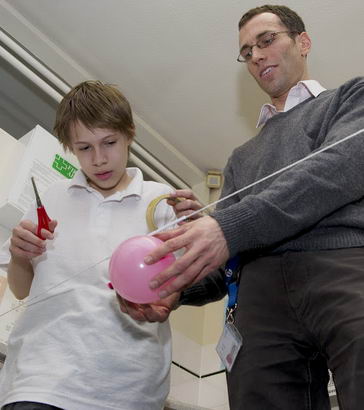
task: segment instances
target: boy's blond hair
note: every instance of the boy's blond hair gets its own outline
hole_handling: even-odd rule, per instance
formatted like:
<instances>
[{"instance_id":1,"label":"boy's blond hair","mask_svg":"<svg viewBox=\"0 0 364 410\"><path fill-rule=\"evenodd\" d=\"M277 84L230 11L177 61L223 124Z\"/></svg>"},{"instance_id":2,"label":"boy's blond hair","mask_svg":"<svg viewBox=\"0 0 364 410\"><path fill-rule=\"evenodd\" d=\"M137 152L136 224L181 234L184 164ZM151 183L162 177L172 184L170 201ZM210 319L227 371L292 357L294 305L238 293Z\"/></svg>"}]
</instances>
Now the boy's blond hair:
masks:
<instances>
[{"instance_id":1,"label":"boy's blond hair","mask_svg":"<svg viewBox=\"0 0 364 410\"><path fill-rule=\"evenodd\" d=\"M71 149L70 128L78 121L82 122L87 128L101 128L118 130L129 139L133 139L135 132L135 127L131 108L129 103L122 93L114 86L110 84L105 84L100 81L94 81L90 80L81 83L71 89L64 97L57 108L55 125L53 131L66 150Z\"/></svg>"}]
</instances>

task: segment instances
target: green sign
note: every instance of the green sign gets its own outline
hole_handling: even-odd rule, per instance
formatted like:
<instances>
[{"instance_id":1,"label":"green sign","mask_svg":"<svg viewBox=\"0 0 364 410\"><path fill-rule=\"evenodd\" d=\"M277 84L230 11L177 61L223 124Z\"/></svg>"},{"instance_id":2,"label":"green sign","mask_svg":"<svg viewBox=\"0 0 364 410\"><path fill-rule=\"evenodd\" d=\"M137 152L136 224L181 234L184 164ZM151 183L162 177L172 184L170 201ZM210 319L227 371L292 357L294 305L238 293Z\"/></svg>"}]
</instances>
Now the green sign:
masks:
<instances>
[{"instance_id":1,"label":"green sign","mask_svg":"<svg viewBox=\"0 0 364 410\"><path fill-rule=\"evenodd\" d=\"M74 175L77 170L77 168L75 167L66 160L59 155L57 154L56 153L55 158L51 168L53 168L67 178L72 179Z\"/></svg>"}]
</instances>

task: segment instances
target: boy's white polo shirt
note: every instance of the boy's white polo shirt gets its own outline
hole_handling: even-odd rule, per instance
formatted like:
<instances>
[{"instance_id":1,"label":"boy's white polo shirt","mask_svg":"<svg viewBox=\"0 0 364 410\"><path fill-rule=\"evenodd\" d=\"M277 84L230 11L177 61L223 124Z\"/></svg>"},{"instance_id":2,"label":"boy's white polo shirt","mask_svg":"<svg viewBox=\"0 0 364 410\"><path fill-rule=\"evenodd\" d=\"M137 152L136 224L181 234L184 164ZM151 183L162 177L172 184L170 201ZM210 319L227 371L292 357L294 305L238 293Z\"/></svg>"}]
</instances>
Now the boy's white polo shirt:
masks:
<instances>
[{"instance_id":1,"label":"boy's white polo shirt","mask_svg":"<svg viewBox=\"0 0 364 410\"><path fill-rule=\"evenodd\" d=\"M46 254L33 260L35 275L29 299L41 294L40 302L30 305L19 320L10 337L6 363L0 374L0 404L24 400L48 403L69 410L160 410L168 393L171 356L171 345L169 324L139 323L120 312L114 293L108 287L108 260L99 263L111 254L120 242L132 236L149 233L146 222L146 211L150 202L158 196L173 191L167 185L143 180L141 171L135 168L126 170L133 178L126 189L105 198L88 184L82 172L78 172L72 181L62 181L53 185L41 198L49 216L58 220L54 241L48 241ZM157 208L155 219L159 227L175 218L173 211L166 203L161 203ZM36 221L36 213L34 208L25 216Z\"/></svg>"}]
</instances>

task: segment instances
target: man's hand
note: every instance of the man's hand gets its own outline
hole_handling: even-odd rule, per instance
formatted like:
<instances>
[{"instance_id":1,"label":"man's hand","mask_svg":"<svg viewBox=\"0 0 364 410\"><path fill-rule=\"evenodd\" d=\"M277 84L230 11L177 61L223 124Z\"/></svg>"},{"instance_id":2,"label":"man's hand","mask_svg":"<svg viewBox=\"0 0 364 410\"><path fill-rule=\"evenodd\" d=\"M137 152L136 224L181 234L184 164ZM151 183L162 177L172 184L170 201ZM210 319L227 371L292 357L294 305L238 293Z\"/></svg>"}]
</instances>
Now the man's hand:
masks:
<instances>
[{"instance_id":1,"label":"man's hand","mask_svg":"<svg viewBox=\"0 0 364 410\"><path fill-rule=\"evenodd\" d=\"M37 225L29 220L23 220L13 229L9 247L12 257L27 259L29 260L42 254L46 249L46 241L41 239L37 235ZM51 240L54 236L53 234L58 221L52 220L49 224L50 230L42 229L41 235L47 240Z\"/></svg>"},{"instance_id":2,"label":"man's hand","mask_svg":"<svg viewBox=\"0 0 364 410\"><path fill-rule=\"evenodd\" d=\"M226 241L222 231L216 220L209 216L205 216L191 222L184 224L176 229L155 235L165 242L148 255L145 259L145 264L151 264L156 262L165 256L169 253L185 248L185 253L164 271L160 273L151 281L150 286L153 289L159 287L171 278L176 278L158 293L161 298L165 298L175 292L179 292L202 279L210 272L216 269L229 258L229 253Z\"/></svg>"},{"instance_id":3,"label":"man's hand","mask_svg":"<svg viewBox=\"0 0 364 410\"><path fill-rule=\"evenodd\" d=\"M162 300L157 301L151 304L138 304L130 302L125 299L123 299L120 295L116 293L120 308L122 312L127 314L135 320L138 321L159 322L163 322L167 320L172 310L176 309L178 305L178 301L181 293L175 293L166 298Z\"/></svg>"}]
</instances>

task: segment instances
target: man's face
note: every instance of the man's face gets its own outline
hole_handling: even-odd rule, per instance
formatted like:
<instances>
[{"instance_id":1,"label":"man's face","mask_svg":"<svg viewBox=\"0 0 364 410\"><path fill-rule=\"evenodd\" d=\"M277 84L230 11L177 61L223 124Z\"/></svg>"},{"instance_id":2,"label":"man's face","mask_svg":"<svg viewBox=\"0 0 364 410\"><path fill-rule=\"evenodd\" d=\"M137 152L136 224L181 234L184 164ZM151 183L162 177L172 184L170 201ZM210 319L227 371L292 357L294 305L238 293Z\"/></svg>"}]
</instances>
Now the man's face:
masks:
<instances>
[{"instance_id":1,"label":"man's face","mask_svg":"<svg viewBox=\"0 0 364 410\"><path fill-rule=\"evenodd\" d=\"M132 141L118 130L99 128L89 129L82 123L78 121L71 128L71 145L72 151L76 156L80 162L81 168L88 179L90 185L106 197L121 189L125 189L129 181L128 176L125 170L128 158L128 147Z\"/></svg>"},{"instance_id":2,"label":"man's face","mask_svg":"<svg viewBox=\"0 0 364 410\"><path fill-rule=\"evenodd\" d=\"M255 79L261 88L270 96L272 100L283 98L287 95L290 89L300 81L307 79L305 56L308 52L311 44L307 33L302 33L293 39L286 33L281 33L275 37L275 39L269 47L263 48L253 47L252 55L251 59L247 62L247 66L250 73ZM254 45L263 33L272 32L279 32L288 30L276 15L271 13L263 13L255 16L242 27L239 34L239 43L240 49L245 45L249 46Z\"/></svg>"}]
</instances>

